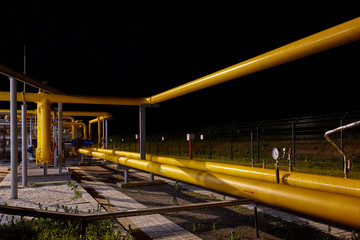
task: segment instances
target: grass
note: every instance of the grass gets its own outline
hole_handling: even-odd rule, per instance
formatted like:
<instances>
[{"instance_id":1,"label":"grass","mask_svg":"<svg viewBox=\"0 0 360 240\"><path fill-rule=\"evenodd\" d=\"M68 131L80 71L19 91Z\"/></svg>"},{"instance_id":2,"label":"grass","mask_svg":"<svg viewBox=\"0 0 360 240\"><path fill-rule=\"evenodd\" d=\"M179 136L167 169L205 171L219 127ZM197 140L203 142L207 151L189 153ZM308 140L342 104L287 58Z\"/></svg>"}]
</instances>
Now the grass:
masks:
<instances>
[{"instance_id":1,"label":"grass","mask_svg":"<svg viewBox=\"0 0 360 240\"><path fill-rule=\"evenodd\" d=\"M22 217L16 220L13 216L7 224L0 225L0 240L4 239L71 239L75 240L82 239L104 239L108 240L119 239L123 240L132 239L132 238L129 234L123 235L119 231L115 230L114 224L115 220L113 219L109 219L93 221L88 223L84 223L73 221L57 220L53 219L35 218L29 219ZM72 209L65 206L62 206L65 212L78 213L78 209ZM84 227L85 231L85 236L82 236ZM0 220L2 219L3 215L1 215ZM39 203L39 207L41 210L41 206Z\"/></svg>"},{"instance_id":2,"label":"grass","mask_svg":"<svg viewBox=\"0 0 360 240\"><path fill-rule=\"evenodd\" d=\"M336 150L336 149L323 139L313 139L311 140L297 140L295 145L296 149L296 154L295 165L292 171L307 173L333 176L340 177L344 177L341 155ZM218 138L213 140L210 147L209 141L204 141L196 140L194 146L193 159L203 161L209 161L251 166L251 148L250 141L243 139L234 139L232 143L232 155L233 159L231 161L231 153L230 142L225 138ZM280 148L292 146L291 140L275 140L263 137L257 147L256 140L253 147L255 167L261 167L264 160L266 163L266 168L275 169L274 165L274 161L271 156L271 152L272 148L276 147ZM167 141L161 142L147 142L147 151L152 154L164 155L178 157L188 158L189 154L189 147L187 141L176 138L171 138ZM360 162L357 160L360 159L360 140L356 138L348 138L344 142L345 150L351 162L349 178L360 179ZM109 147L121 150L134 152L137 146L135 142L120 143L115 141L122 138L112 136L113 140ZM280 170L288 170L288 161L284 159L280 161Z\"/></svg>"}]
</instances>

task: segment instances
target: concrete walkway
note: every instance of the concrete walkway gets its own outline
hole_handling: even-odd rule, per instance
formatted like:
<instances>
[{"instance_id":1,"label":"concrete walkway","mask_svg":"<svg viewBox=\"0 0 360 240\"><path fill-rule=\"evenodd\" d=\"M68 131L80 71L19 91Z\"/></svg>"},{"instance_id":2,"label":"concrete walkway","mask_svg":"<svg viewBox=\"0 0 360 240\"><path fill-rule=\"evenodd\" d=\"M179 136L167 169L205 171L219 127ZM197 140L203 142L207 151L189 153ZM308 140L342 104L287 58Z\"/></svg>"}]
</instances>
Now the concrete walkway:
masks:
<instances>
[{"instance_id":1,"label":"concrete walkway","mask_svg":"<svg viewBox=\"0 0 360 240\"><path fill-rule=\"evenodd\" d=\"M186 230L159 214L154 214L152 215L138 216L132 217L128 217L132 222L150 237L154 239L191 240L196 240L200 239L200 238ZM115 210L119 210L123 211L143 209L147 207L117 190L103 182L99 182L97 178L90 174L76 167L71 167L82 174L93 181L85 181L79 184L84 188L92 188L98 192L102 196L108 199L111 206L117 208Z\"/></svg>"}]
</instances>

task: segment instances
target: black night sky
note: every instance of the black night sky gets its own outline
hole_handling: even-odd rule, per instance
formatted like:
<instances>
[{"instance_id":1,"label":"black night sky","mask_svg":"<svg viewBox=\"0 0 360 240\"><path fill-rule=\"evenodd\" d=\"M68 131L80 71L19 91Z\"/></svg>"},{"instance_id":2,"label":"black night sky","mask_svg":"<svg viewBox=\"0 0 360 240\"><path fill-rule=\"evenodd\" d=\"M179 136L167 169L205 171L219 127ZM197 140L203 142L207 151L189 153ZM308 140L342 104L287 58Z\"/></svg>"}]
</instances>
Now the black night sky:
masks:
<instances>
[{"instance_id":1,"label":"black night sky","mask_svg":"<svg viewBox=\"0 0 360 240\"><path fill-rule=\"evenodd\" d=\"M134 97L147 97L195 79L328 28L360 16L357 1L210 1L203 2L166 1L82 1L9 1L1 6L0 62L20 71L23 71L23 44L27 46L27 74L32 77L69 94L125 96ZM175 99L160 104L160 108L149 111L149 124L154 128L179 129L189 127L287 117L293 117L359 110L360 63L359 58L360 42L356 42L273 68ZM112 112L121 129L137 127L137 107L91 106L66 104L63 110L91 110ZM2 84L0 91L9 91L9 85L6 77L1 77Z\"/></svg>"}]
</instances>

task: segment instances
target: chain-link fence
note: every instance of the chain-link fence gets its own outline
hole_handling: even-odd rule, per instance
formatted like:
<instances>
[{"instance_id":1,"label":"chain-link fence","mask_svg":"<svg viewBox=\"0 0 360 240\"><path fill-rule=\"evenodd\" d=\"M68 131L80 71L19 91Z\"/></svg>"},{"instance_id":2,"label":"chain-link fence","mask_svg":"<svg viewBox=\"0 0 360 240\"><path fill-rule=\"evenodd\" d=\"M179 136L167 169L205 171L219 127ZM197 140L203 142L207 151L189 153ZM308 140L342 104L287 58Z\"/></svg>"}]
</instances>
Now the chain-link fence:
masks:
<instances>
[{"instance_id":1,"label":"chain-link fence","mask_svg":"<svg viewBox=\"0 0 360 240\"><path fill-rule=\"evenodd\" d=\"M337 150L325 140L324 133L331 129L356 121L360 119L360 112L348 112L346 113L273 120L267 120L229 125L224 125L162 133L147 133L147 153L189 158L190 154L189 142L186 138L186 134L193 133L195 138L192 142L192 153L193 159L248 164L254 160L255 165L261 166L264 162L268 168L274 166L274 161L271 156L271 152L274 147L281 148L291 148L293 167L317 170L323 174L336 170L332 175L342 175L343 159ZM360 156L360 127L350 129L331 135L332 139L347 153L352 165L351 168L357 170L360 165L357 160ZM138 139L136 139L137 133L133 132L109 137L109 148L135 152L139 151ZM282 163L283 167L287 166L287 162Z\"/></svg>"}]
</instances>

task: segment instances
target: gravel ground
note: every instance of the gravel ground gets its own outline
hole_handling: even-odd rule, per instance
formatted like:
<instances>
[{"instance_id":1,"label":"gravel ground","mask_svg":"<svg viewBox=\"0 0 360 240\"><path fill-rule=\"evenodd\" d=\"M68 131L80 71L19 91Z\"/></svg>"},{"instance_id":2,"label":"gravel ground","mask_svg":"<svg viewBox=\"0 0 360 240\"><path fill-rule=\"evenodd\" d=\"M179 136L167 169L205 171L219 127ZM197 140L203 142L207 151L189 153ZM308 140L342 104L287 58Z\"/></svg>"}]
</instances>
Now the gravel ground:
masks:
<instances>
[{"instance_id":1,"label":"gravel ground","mask_svg":"<svg viewBox=\"0 0 360 240\"><path fill-rule=\"evenodd\" d=\"M88 195L89 196L85 190L78 185L77 190L82 194L76 198L74 191L65 182L63 183L52 184L40 186L23 188L21 187L18 188L18 199L11 199L11 191L9 179L11 174L8 174L1 183L0 192L0 204L2 205L6 204L10 206L15 206L32 208L37 209L47 209L53 211L57 210L60 211L65 211L65 208L74 210L76 209L81 212L86 213L97 208L92 201L92 205L88 199ZM6 223L10 218L5 215L0 215L0 224ZM71 182L77 186L77 182L73 181Z\"/></svg>"}]
</instances>

